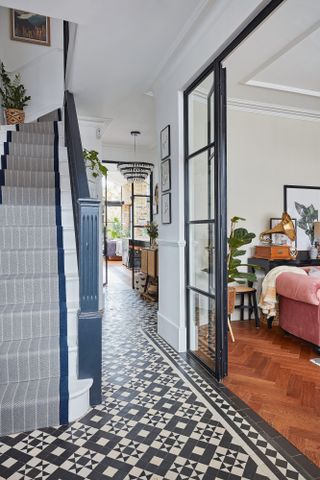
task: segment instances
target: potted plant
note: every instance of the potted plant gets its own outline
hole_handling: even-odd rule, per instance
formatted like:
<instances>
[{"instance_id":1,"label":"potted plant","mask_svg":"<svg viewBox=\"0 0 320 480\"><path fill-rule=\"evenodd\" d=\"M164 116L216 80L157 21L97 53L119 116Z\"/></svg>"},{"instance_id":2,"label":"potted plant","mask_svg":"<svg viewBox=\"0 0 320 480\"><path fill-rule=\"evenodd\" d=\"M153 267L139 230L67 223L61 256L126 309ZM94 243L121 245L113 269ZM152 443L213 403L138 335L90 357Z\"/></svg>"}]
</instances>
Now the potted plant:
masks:
<instances>
[{"instance_id":1,"label":"potted plant","mask_svg":"<svg viewBox=\"0 0 320 480\"><path fill-rule=\"evenodd\" d=\"M100 161L98 155L99 155L97 151L84 149L83 152L83 156L85 160L86 165L90 171L92 176L96 179L99 175L106 176L107 174L107 169Z\"/></svg>"},{"instance_id":2,"label":"potted plant","mask_svg":"<svg viewBox=\"0 0 320 480\"><path fill-rule=\"evenodd\" d=\"M0 92L2 99L2 105L5 109L5 113L6 123L10 125L20 123L24 123L25 118L24 107L28 105L31 97L26 95L26 90L24 86L21 82L20 74L11 75L6 71L3 63L1 63L0 70L1 87Z\"/></svg>"},{"instance_id":3,"label":"potted plant","mask_svg":"<svg viewBox=\"0 0 320 480\"><path fill-rule=\"evenodd\" d=\"M244 228L236 227L240 221L245 221L245 219L237 216L231 218L231 222L230 235L227 240L228 246L227 266L228 284L236 282L241 284L247 281L254 282L257 276L253 273L241 271L240 268L248 265L242 263L240 257L246 254L246 250L240 248L246 245L249 245L256 236L256 235ZM231 315L235 307L236 289L234 286L228 286L228 315Z\"/></svg>"},{"instance_id":4,"label":"potted plant","mask_svg":"<svg viewBox=\"0 0 320 480\"><path fill-rule=\"evenodd\" d=\"M151 246L151 248L156 248L156 240L158 237L158 225L154 222L152 222L146 225L146 227L147 233L150 238Z\"/></svg>"}]
</instances>

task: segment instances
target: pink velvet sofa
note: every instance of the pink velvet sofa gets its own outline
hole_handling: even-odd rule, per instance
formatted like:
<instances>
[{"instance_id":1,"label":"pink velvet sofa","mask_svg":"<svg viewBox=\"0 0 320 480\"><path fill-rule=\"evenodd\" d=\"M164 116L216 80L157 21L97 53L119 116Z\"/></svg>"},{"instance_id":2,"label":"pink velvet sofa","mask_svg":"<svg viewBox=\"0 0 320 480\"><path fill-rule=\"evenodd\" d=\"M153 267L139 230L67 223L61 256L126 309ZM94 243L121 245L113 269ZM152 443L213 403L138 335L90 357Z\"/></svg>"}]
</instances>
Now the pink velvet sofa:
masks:
<instances>
[{"instance_id":1,"label":"pink velvet sofa","mask_svg":"<svg viewBox=\"0 0 320 480\"><path fill-rule=\"evenodd\" d=\"M303 339L315 345L320 352L320 276L299 275L292 273L282 273L277 279L276 284L276 288L280 298L280 326L289 333L295 336ZM311 268L303 268L308 272Z\"/></svg>"}]
</instances>

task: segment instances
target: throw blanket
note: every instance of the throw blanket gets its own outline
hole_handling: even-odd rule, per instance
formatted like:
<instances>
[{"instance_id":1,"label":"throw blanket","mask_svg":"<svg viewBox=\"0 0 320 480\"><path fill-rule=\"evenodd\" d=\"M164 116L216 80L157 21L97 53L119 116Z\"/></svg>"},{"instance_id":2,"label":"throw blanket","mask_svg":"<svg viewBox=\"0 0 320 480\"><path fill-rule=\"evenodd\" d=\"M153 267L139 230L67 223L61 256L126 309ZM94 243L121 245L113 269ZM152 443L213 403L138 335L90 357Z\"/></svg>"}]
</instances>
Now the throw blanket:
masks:
<instances>
[{"instance_id":1,"label":"throw blanket","mask_svg":"<svg viewBox=\"0 0 320 480\"><path fill-rule=\"evenodd\" d=\"M288 272L304 275L308 274L302 269L298 267L286 266L280 266L271 270L265 277L262 284L262 290L259 303L259 307L261 308L263 313L267 315L267 319L268 318L276 316L276 305L278 302L276 290L276 279L281 273Z\"/></svg>"}]
</instances>

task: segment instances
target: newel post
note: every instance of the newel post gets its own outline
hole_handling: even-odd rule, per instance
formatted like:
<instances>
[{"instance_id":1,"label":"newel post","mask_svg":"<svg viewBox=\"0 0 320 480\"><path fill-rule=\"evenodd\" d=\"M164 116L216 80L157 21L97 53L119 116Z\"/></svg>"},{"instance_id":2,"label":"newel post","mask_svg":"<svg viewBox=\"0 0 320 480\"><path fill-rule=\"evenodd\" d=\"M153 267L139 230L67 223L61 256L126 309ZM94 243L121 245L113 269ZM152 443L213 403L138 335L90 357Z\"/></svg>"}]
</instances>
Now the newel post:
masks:
<instances>
[{"instance_id":1,"label":"newel post","mask_svg":"<svg viewBox=\"0 0 320 480\"><path fill-rule=\"evenodd\" d=\"M99 233L100 211L100 201L96 199L78 199L79 229L79 271L80 307L78 317L79 367L79 378L93 378L93 384L90 390L90 404L95 405L101 402L101 379L102 357L102 314L99 310L99 268L100 256Z\"/></svg>"}]
</instances>

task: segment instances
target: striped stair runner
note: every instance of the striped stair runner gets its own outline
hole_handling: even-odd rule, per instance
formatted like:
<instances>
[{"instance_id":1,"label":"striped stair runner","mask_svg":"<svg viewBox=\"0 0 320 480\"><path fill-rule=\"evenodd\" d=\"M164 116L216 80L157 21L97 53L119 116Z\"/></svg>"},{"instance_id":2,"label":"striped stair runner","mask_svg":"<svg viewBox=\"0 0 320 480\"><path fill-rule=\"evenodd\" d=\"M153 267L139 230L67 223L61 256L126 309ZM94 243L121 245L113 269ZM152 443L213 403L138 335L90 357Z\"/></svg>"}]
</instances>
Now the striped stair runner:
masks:
<instances>
[{"instance_id":1,"label":"striped stair runner","mask_svg":"<svg viewBox=\"0 0 320 480\"><path fill-rule=\"evenodd\" d=\"M17 126L17 131L8 131L1 163L0 178L0 436L68 422L68 363L66 285L64 267L64 254L61 222L60 183L58 151L58 113L45 116L39 122Z\"/></svg>"}]
</instances>

